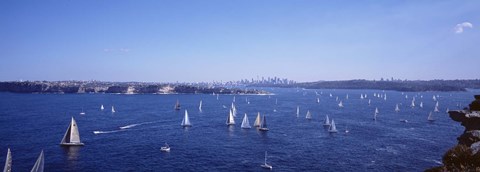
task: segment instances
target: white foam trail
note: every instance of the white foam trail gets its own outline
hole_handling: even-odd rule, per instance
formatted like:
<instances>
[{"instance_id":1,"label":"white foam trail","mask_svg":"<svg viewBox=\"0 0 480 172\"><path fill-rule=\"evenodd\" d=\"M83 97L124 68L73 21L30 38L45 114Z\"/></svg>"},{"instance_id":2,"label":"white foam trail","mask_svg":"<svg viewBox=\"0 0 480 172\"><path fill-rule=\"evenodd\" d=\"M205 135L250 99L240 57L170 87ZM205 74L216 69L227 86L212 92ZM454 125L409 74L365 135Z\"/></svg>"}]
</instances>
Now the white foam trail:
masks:
<instances>
[{"instance_id":1,"label":"white foam trail","mask_svg":"<svg viewBox=\"0 0 480 172\"><path fill-rule=\"evenodd\" d=\"M150 121L152 122L147 122L132 124L120 127L119 128L123 130L124 129L132 128L136 126L147 124L159 122L160 121Z\"/></svg>"},{"instance_id":2,"label":"white foam trail","mask_svg":"<svg viewBox=\"0 0 480 172\"><path fill-rule=\"evenodd\" d=\"M132 124L130 125L119 127L121 129L126 129L134 127L138 125L141 125L139 124Z\"/></svg>"},{"instance_id":3,"label":"white foam trail","mask_svg":"<svg viewBox=\"0 0 480 172\"><path fill-rule=\"evenodd\" d=\"M113 133L121 131L122 130L113 130L111 131L93 131L94 134L102 134Z\"/></svg>"}]
</instances>

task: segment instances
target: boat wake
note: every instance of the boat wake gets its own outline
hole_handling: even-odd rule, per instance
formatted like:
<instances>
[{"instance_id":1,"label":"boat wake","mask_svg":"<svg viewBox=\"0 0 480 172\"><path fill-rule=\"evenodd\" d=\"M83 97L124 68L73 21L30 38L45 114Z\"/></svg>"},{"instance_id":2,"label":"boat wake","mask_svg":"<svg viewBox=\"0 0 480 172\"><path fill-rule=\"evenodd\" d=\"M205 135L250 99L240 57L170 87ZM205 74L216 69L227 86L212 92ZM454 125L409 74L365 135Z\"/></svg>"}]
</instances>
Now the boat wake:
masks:
<instances>
[{"instance_id":1,"label":"boat wake","mask_svg":"<svg viewBox=\"0 0 480 172\"><path fill-rule=\"evenodd\" d=\"M147 122L132 124L120 127L119 128L123 130L123 129L127 129L142 125L154 123L161 122L159 121L150 121L152 122Z\"/></svg>"},{"instance_id":2,"label":"boat wake","mask_svg":"<svg viewBox=\"0 0 480 172\"><path fill-rule=\"evenodd\" d=\"M111 131L93 131L94 134L105 134L119 132L122 130L113 130Z\"/></svg>"}]
</instances>

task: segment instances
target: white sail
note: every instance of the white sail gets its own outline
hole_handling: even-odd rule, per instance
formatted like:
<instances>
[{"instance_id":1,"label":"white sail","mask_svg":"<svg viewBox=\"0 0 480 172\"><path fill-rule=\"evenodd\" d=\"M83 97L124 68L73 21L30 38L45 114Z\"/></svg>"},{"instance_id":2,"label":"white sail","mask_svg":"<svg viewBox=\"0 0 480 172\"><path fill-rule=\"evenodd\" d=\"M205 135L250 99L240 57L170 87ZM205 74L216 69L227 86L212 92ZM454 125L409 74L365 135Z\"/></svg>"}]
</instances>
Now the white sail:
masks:
<instances>
[{"instance_id":1,"label":"white sail","mask_svg":"<svg viewBox=\"0 0 480 172\"><path fill-rule=\"evenodd\" d=\"M71 122L60 144L64 146L80 146L84 145L81 141L77 124L73 117L72 116Z\"/></svg>"},{"instance_id":2,"label":"white sail","mask_svg":"<svg viewBox=\"0 0 480 172\"><path fill-rule=\"evenodd\" d=\"M395 112L399 112L400 110L398 104L396 104Z\"/></svg>"},{"instance_id":3,"label":"white sail","mask_svg":"<svg viewBox=\"0 0 480 172\"><path fill-rule=\"evenodd\" d=\"M185 110L185 114L181 124L181 126L185 127L192 126L190 122L187 110Z\"/></svg>"},{"instance_id":4,"label":"white sail","mask_svg":"<svg viewBox=\"0 0 480 172\"><path fill-rule=\"evenodd\" d=\"M328 115L326 115L326 117L324 121L323 126L330 126L331 125L329 119Z\"/></svg>"},{"instance_id":5,"label":"white sail","mask_svg":"<svg viewBox=\"0 0 480 172\"><path fill-rule=\"evenodd\" d=\"M360 99L364 99L363 93L362 95L361 93Z\"/></svg>"},{"instance_id":6,"label":"white sail","mask_svg":"<svg viewBox=\"0 0 480 172\"><path fill-rule=\"evenodd\" d=\"M422 108L423 108L423 102L420 102L419 107Z\"/></svg>"},{"instance_id":7,"label":"white sail","mask_svg":"<svg viewBox=\"0 0 480 172\"><path fill-rule=\"evenodd\" d=\"M367 94L365 94L364 96L365 100L367 98Z\"/></svg>"},{"instance_id":8,"label":"white sail","mask_svg":"<svg viewBox=\"0 0 480 172\"><path fill-rule=\"evenodd\" d=\"M415 106L415 99L412 99L411 103L411 107L414 108Z\"/></svg>"},{"instance_id":9,"label":"white sail","mask_svg":"<svg viewBox=\"0 0 480 172\"><path fill-rule=\"evenodd\" d=\"M114 113L116 112L114 108L114 106L111 107L111 112Z\"/></svg>"},{"instance_id":10,"label":"white sail","mask_svg":"<svg viewBox=\"0 0 480 172\"><path fill-rule=\"evenodd\" d=\"M219 94L217 94L216 99L219 100Z\"/></svg>"},{"instance_id":11,"label":"white sail","mask_svg":"<svg viewBox=\"0 0 480 172\"><path fill-rule=\"evenodd\" d=\"M244 129L251 128L251 126L250 126L248 118L246 112L242 121L241 128L246 128Z\"/></svg>"},{"instance_id":12,"label":"white sail","mask_svg":"<svg viewBox=\"0 0 480 172\"><path fill-rule=\"evenodd\" d=\"M368 100L368 105L371 105L371 99Z\"/></svg>"},{"instance_id":13,"label":"white sail","mask_svg":"<svg viewBox=\"0 0 480 172\"><path fill-rule=\"evenodd\" d=\"M378 114L379 112L378 108L375 109L375 114Z\"/></svg>"},{"instance_id":14,"label":"white sail","mask_svg":"<svg viewBox=\"0 0 480 172\"><path fill-rule=\"evenodd\" d=\"M231 109L230 108L229 114L227 118L226 123L228 125L234 125L235 123L233 113Z\"/></svg>"},{"instance_id":15,"label":"white sail","mask_svg":"<svg viewBox=\"0 0 480 172\"><path fill-rule=\"evenodd\" d=\"M298 119L300 112L299 106L297 106L297 110L296 115Z\"/></svg>"},{"instance_id":16,"label":"white sail","mask_svg":"<svg viewBox=\"0 0 480 172\"><path fill-rule=\"evenodd\" d=\"M233 100L234 103L236 99L234 95Z\"/></svg>"},{"instance_id":17,"label":"white sail","mask_svg":"<svg viewBox=\"0 0 480 172\"><path fill-rule=\"evenodd\" d=\"M376 107L374 114L373 120L376 120L377 116L379 113L378 107L377 109Z\"/></svg>"},{"instance_id":18,"label":"white sail","mask_svg":"<svg viewBox=\"0 0 480 172\"><path fill-rule=\"evenodd\" d=\"M43 150L42 150L38 158L31 171L32 172L43 172L44 170L44 155Z\"/></svg>"},{"instance_id":19,"label":"white sail","mask_svg":"<svg viewBox=\"0 0 480 172\"><path fill-rule=\"evenodd\" d=\"M308 109L306 116L306 119L312 119L312 115Z\"/></svg>"},{"instance_id":20,"label":"white sail","mask_svg":"<svg viewBox=\"0 0 480 172\"><path fill-rule=\"evenodd\" d=\"M435 106L438 107L439 107L439 102L437 101Z\"/></svg>"},{"instance_id":21,"label":"white sail","mask_svg":"<svg viewBox=\"0 0 480 172\"><path fill-rule=\"evenodd\" d=\"M439 112L438 106L435 106L434 111L435 112Z\"/></svg>"},{"instance_id":22,"label":"white sail","mask_svg":"<svg viewBox=\"0 0 480 172\"><path fill-rule=\"evenodd\" d=\"M102 110L103 112L104 108L103 103L100 108L100 110Z\"/></svg>"},{"instance_id":23,"label":"white sail","mask_svg":"<svg viewBox=\"0 0 480 172\"><path fill-rule=\"evenodd\" d=\"M340 100L339 99L337 95L336 97L336 101Z\"/></svg>"},{"instance_id":24,"label":"white sail","mask_svg":"<svg viewBox=\"0 0 480 172\"><path fill-rule=\"evenodd\" d=\"M344 107L343 104L343 102L341 100L340 103L337 105L340 107Z\"/></svg>"},{"instance_id":25,"label":"white sail","mask_svg":"<svg viewBox=\"0 0 480 172\"><path fill-rule=\"evenodd\" d=\"M333 118L330 126L328 130L330 133L334 133L338 132L336 128L336 126L334 121Z\"/></svg>"},{"instance_id":26,"label":"white sail","mask_svg":"<svg viewBox=\"0 0 480 172\"><path fill-rule=\"evenodd\" d=\"M387 96L385 92L384 96L384 100L387 100Z\"/></svg>"},{"instance_id":27,"label":"white sail","mask_svg":"<svg viewBox=\"0 0 480 172\"><path fill-rule=\"evenodd\" d=\"M258 114L254 123L254 127L259 127L261 124L261 117L259 111Z\"/></svg>"},{"instance_id":28,"label":"white sail","mask_svg":"<svg viewBox=\"0 0 480 172\"><path fill-rule=\"evenodd\" d=\"M7 153L5 164L3 172L11 172L12 162L12 158L10 148L8 148Z\"/></svg>"},{"instance_id":29,"label":"white sail","mask_svg":"<svg viewBox=\"0 0 480 172\"><path fill-rule=\"evenodd\" d=\"M333 97L333 96L330 92L329 97Z\"/></svg>"},{"instance_id":30,"label":"white sail","mask_svg":"<svg viewBox=\"0 0 480 172\"><path fill-rule=\"evenodd\" d=\"M202 99L199 104L199 111L202 111Z\"/></svg>"},{"instance_id":31,"label":"white sail","mask_svg":"<svg viewBox=\"0 0 480 172\"><path fill-rule=\"evenodd\" d=\"M349 99L349 95L347 93L346 98L347 99Z\"/></svg>"},{"instance_id":32,"label":"white sail","mask_svg":"<svg viewBox=\"0 0 480 172\"><path fill-rule=\"evenodd\" d=\"M269 130L267 126L266 116L264 115L259 128L260 131L268 131Z\"/></svg>"},{"instance_id":33,"label":"white sail","mask_svg":"<svg viewBox=\"0 0 480 172\"><path fill-rule=\"evenodd\" d=\"M231 110L234 118L235 116L236 118L237 112L237 111L236 107L232 101Z\"/></svg>"},{"instance_id":34,"label":"white sail","mask_svg":"<svg viewBox=\"0 0 480 172\"><path fill-rule=\"evenodd\" d=\"M435 95L434 95L432 99L434 100L432 101L437 101L437 99Z\"/></svg>"},{"instance_id":35,"label":"white sail","mask_svg":"<svg viewBox=\"0 0 480 172\"><path fill-rule=\"evenodd\" d=\"M316 103L320 103L320 99L318 97L316 101L318 102Z\"/></svg>"},{"instance_id":36,"label":"white sail","mask_svg":"<svg viewBox=\"0 0 480 172\"><path fill-rule=\"evenodd\" d=\"M430 112L427 119L429 121L434 121L433 115L432 112Z\"/></svg>"}]
</instances>

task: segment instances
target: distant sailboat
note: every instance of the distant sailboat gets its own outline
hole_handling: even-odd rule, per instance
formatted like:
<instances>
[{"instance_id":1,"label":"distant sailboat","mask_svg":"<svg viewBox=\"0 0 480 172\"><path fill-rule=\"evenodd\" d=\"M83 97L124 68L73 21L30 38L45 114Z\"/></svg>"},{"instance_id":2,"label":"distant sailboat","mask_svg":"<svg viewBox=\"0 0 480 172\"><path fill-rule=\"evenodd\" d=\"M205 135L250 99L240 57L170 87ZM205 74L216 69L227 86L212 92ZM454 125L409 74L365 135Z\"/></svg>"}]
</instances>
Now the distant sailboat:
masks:
<instances>
[{"instance_id":1,"label":"distant sailboat","mask_svg":"<svg viewBox=\"0 0 480 172\"><path fill-rule=\"evenodd\" d=\"M260 127L261 123L261 117L259 111L258 114L254 123L254 127Z\"/></svg>"},{"instance_id":2,"label":"distant sailboat","mask_svg":"<svg viewBox=\"0 0 480 172\"><path fill-rule=\"evenodd\" d=\"M368 105L371 105L371 99L368 100Z\"/></svg>"},{"instance_id":3,"label":"distant sailboat","mask_svg":"<svg viewBox=\"0 0 480 172\"><path fill-rule=\"evenodd\" d=\"M229 114L227 118L226 123L228 125L234 125L235 123L232 110L230 108Z\"/></svg>"},{"instance_id":4,"label":"distant sailboat","mask_svg":"<svg viewBox=\"0 0 480 172\"><path fill-rule=\"evenodd\" d=\"M181 124L181 126L185 127L189 127L192 126L190 122L187 110L185 110L185 114Z\"/></svg>"},{"instance_id":5,"label":"distant sailboat","mask_svg":"<svg viewBox=\"0 0 480 172\"><path fill-rule=\"evenodd\" d=\"M413 98L411 102L411 107L414 108L415 106L415 99Z\"/></svg>"},{"instance_id":6,"label":"distant sailboat","mask_svg":"<svg viewBox=\"0 0 480 172\"><path fill-rule=\"evenodd\" d=\"M387 96L385 92L384 97L385 102L387 100Z\"/></svg>"},{"instance_id":7,"label":"distant sailboat","mask_svg":"<svg viewBox=\"0 0 480 172\"><path fill-rule=\"evenodd\" d=\"M439 112L438 106L435 106L434 111L435 112Z\"/></svg>"},{"instance_id":8,"label":"distant sailboat","mask_svg":"<svg viewBox=\"0 0 480 172\"><path fill-rule=\"evenodd\" d=\"M112 104L111 111L113 113L115 113L116 112L113 105Z\"/></svg>"},{"instance_id":9,"label":"distant sailboat","mask_svg":"<svg viewBox=\"0 0 480 172\"><path fill-rule=\"evenodd\" d=\"M341 100L338 105L338 106L342 108L343 106L344 108L343 102Z\"/></svg>"},{"instance_id":10,"label":"distant sailboat","mask_svg":"<svg viewBox=\"0 0 480 172\"><path fill-rule=\"evenodd\" d=\"M347 93L346 95L346 99L348 100L349 99L349 95Z\"/></svg>"},{"instance_id":11,"label":"distant sailboat","mask_svg":"<svg viewBox=\"0 0 480 172\"><path fill-rule=\"evenodd\" d=\"M60 145L65 146L81 146L85 145L81 142L80 137L80 136L77 124L73 117L71 118L71 122L68 128L67 129L65 134L60 144Z\"/></svg>"},{"instance_id":12,"label":"distant sailboat","mask_svg":"<svg viewBox=\"0 0 480 172\"><path fill-rule=\"evenodd\" d=\"M175 110L180 110L181 106L178 99L177 99L176 103L174 107Z\"/></svg>"},{"instance_id":13,"label":"distant sailboat","mask_svg":"<svg viewBox=\"0 0 480 172\"><path fill-rule=\"evenodd\" d=\"M297 109L296 116L298 119L300 112L299 106L297 106Z\"/></svg>"},{"instance_id":14,"label":"distant sailboat","mask_svg":"<svg viewBox=\"0 0 480 172\"><path fill-rule=\"evenodd\" d=\"M82 111L78 114L83 115L85 115L85 113L82 107Z\"/></svg>"},{"instance_id":15,"label":"distant sailboat","mask_svg":"<svg viewBox=\"0 0 480 172\"><path fill-rule=\"evenodd\" d=\"M336 100L337 102L339 99L337 95Z\"/></svg>"},{"instance_id":16,"label":"distant sailboat","mask_svg":"<svg viewBox=\"0 0 480 172\"><path fill-rule=\"evenodd\" d=\"M3 172L11 172L12 162L12 157L11 153L10 148L8 148L7 153L5 164Z\"/></svg>"},{"instance_id":17,"label":"distant sailboat","mask_svg":"<svg viewBox=\"0 0 480 172\"><path fill-rule=\"evenodd\" d=\"M423 108L423 102L420 102L419 107L422 108Z\"/></svg>"},{"instance_id":18,"label":"distant sailboat","mask_svg":"<svg viewBox=\"0 0 480 172\"><path fill-rule=\"evenodd\" d=\"M267 125L266 116L264 115L262 120L261 123L261 124L259 128L260 131L268 131L269 129L268 130Z\"/></svg>"},{"instance_id":19,"label":"distant sailboat","mask_svg":"<svg viewBox=\"0 0 480 172\"><path fill-rule=\"evenodd\" d=\"M328 132L333 133L337 133L338 131L336 128L334 120L332 119L331 125L330 126L328 130Z\"/></svg>"},{"instance_id":20,"label":"distant sailboat","mask_svg":"<svg viewBox=\"0 0 480 172\"><path fill-rule=\"evenodd\" d=\"M237 111L237 110L233 102L232 101L231 109L233 117L236 117Z\"/></svg>"},{"instance_id":21,"label":"distant sailboat","mask_svg":"<svg viewBox=\"0 0 480 172\"><path fill-rule=\"evenodd\" d=\"M378 107L377 109L376 107L374 114L373 120L376 120L377 116L379 113Z\"/></svg>"},{"instance_id":22,"label":"distant sailboat","mask_svg":"<svg viewBox=\"0 0 480 172\"><path fill-rule=\"evenodd\" d=\"M330 126L331 124L329 120L329 118L327 114L323 124L324 127Z\"/></svg>"},{"instance_id":23,"label":"distant sailboat","mask_svg":"<svg viewBox=\"0 0 480 172\"><path fill-rule=\"evenodd\" d=\"M199 104L199 110L201 113L202 109L202 99Z\"/></svg>"},{"instance_id":24,"label":"distant sailboat","mask_svg":"<svg viewBox=\"0 0 480 172\"><path fill-rule=\"evenodd\" d=\"M102 110L103 112L104 108L103 103L100 108L100 110Z\"/></svg>"},{"instance_id":25,"label":"distant sailboat","mask_svg":"<svg viewBox=\"0 0 480 172\"><path fill-rule=\"evenodd\" d=\"M273 168L271 165L267 164L267 151L265 151L265 159L264 164L261 165L262 168L271 169Z\"/></svg>"},{"instance_id":26,"label":"distant sailboat","mask_svg":"<svg viewBox=\"0 0 480 172\"><path fill-rule=\"evenodd\" d=\"M318 102L316 103L320 103L320 99L318 97L316 101Z\"/></svg>"},{"instance_id":27,"label":"distant sailboat","mask_svg":"<svg viewBox=\"0 0 480 172\"><path fill-rule=\"evenodd\" d=\"M361 93L360 99L364 99L363 93L362 95Z\"/></svg>"},{"instance_id":28,"label":"distant sailboat","mask_svg":"<svg viewBox=\"0 0 480 172\"><path fill-rule=\"evenodd\" d=\"M433 115L431 111L428 116L427 120L432 122L436 120L435 119L434 120Z\"/></svg>"},{"instance_id":29,"label":"distant sailboat","mask_svg":"<svg viewBox=\"0 0 480 172\"><path fill-rule=\"evenodd\" d=\"M396 104L395 112L399 112L400 110L398 104Z\"/></svg>"},{"instance_id":30,"label":"distant sailboat","mask_svg":"<svg viewBox=\"0 0 480 172\"><path fill-rule=\"evenodd\" d=\"M31 172L43 172L44 170L44 155L43 150L42 150L32 169Z\"/></svg>"},{"instance_id":31,"label":"distant sailboat","mask_svg":"<svg viewBox=\"0 0 480 172\"><path fill-rule=\"evenodd\" d=\"M434 95L432 99L434 100L432 101L437 101L437 99L435 95Z\"/></svg>"},{"instance_id":32,"label":"distant sailboat","mask_svg":"<svg viewBox=\"0 0 480 172\"><path fill-rule=\"evenodd\" d=\"M330 92L329 97L333 97L333 96Z\"/></svg>"},{"instance_id":33,"label":"distant sailboat","mask_svg":"<svg viewBox=\"0 0 480 172\"><path fill-rule=\"evenodd\" d=\"M219 100L219 94L217 94L216 99L217 100Z\"/></svg>"},{"instance_id":34,"label":"distant sailboat","mask_svg":"<svg viewBox=\"0 0 480 172\"><path fill-rule=\"evenodd\" d=\"M161 146L161 151L164 152L170 152L170 147L166 142L165 144L162 148Z\"/></svg>"},{"instance_id":35,"label":"distant sailboat","mask_svg":"<svg viewBox=\"0 0 480 172\"><path fill-rule=\"evenodd\" d=\"M308 119L312 119L312 115L309 110L308 110L305 118Z\"/></svg>"},{"instance_id":36,"label":"distant sailboat","mask_svg":"<svg viewBox=\"0 0 480 172\"><path fill-rule=\"evenodd\" d=\"M237 101L236 100L235 95L233 98L233 102Z\"/></svg>"},{"instance_id":37,"label":"distant sailboat","mask_svg":"<svg viewBox=\"0 0 480 172\"><path fill-rule=\"evenodd\" d=\"M248 118L246 112L242 121L241 128L248 129L252 127L250 126Z\"/></svg>"}]
</instances>

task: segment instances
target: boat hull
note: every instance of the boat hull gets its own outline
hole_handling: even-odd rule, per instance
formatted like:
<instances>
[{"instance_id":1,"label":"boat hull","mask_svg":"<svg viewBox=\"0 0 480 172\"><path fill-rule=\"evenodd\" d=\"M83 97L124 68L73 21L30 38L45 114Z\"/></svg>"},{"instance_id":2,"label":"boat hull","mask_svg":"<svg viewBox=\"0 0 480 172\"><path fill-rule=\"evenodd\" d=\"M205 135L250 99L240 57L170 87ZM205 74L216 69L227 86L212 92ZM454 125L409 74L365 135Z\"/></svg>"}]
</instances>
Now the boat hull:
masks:
<instances>
[{"instance_id":1,"label":"boat hull","mask_svg":"<svg viewBox=\"0 0 480 172\"><path fill-rule=\"evenodd\" d=\"M84 143L60 143L61 146L84 146Z\"/></svg>"}]
</instances>

